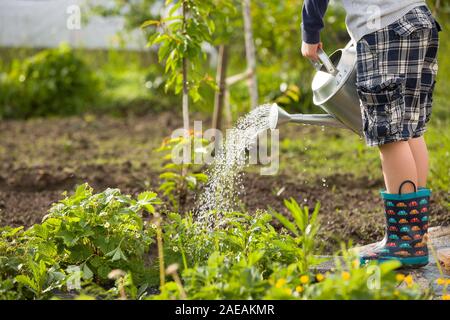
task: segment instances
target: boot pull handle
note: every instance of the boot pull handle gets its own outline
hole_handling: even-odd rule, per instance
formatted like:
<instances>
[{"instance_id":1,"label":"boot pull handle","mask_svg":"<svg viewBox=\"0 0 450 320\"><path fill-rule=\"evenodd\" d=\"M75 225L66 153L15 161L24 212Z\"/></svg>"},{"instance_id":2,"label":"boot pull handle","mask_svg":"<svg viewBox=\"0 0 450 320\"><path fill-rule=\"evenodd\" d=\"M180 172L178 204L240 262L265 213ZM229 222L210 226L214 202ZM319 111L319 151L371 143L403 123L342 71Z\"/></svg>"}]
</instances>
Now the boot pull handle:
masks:
<instances>
[{"instance_id":1,"label":"boot pull handle","mask_svg":"<svg viewBox=\"0 0 450 320\"><path fill-rule=\"evenodd\" d=\"M414 186L414 190L415 194L417 191L417 187L415 183L413 181L409 180L404 180L406 181L402 182L399 188L399 190L398 194L401 195L402 193L402 188L405 184L409 183L413 185Z\"/></svg>"}]
</instances>

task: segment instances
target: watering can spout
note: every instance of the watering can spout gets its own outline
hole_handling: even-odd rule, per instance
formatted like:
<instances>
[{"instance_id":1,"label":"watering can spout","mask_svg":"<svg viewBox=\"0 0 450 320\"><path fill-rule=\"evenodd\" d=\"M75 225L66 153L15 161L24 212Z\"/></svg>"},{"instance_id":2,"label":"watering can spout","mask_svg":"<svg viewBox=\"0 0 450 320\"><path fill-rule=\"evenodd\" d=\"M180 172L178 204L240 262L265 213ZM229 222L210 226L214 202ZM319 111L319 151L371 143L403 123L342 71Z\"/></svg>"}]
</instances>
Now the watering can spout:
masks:
<instances>
[{"instance_id":1,"label":"watering can spout","mask_svg":"<svg viewBox=\"0 0 450 320\"><path fill-rule=\"evenodd\" d=\"M340 128L348 128L343 123L336 119L332 116L327 114L290 114L276 104L273 104L270 113L269 117L270 121L270 127L274 129L278 127L283 124L292 122L297 123L313 125L324 126Z\"/></svg>"}]
</instances>

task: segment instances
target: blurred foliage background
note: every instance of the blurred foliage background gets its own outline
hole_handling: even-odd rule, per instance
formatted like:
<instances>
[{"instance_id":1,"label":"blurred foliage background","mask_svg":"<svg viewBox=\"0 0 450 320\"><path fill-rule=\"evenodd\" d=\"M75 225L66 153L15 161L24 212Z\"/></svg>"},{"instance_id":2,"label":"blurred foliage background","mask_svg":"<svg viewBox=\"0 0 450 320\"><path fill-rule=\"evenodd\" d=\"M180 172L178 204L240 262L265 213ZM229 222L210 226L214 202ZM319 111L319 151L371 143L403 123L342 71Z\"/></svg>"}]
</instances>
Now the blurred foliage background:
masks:
<instances>
[{"instance_id":1,"label":"blurred foliage background","mask_svg":"<svg viewBox=\"0 0 450 320\"><path fill-rule=\"evenodd\" d=\"M171 92L164 92L165 77L163 67L158 62L156 51L152 49L142 52L119 50L94 50L72 49L63 45L57 49L0 48L0 119L73 115L87 112L119 114L153 112L167 110L180 111L181 101ZM310 83L313 72L311 64L300 56L301 36L300 28L302 0L279 1L275 0L252 1L251 8L254 36L257 54L257 68L260 103L276 101L290 111L305 112L321 112L312 103ZM226 42L230 51L228 75L243 73L246 67L241 1L234 1L237 10L227 12L226 19L217 17L215 35L217 42ZM449 117L450 101L446 97L446 87L450 80L450 45L448 39L450 4L446 1L429 1L430 7L434 12L443 28L440 55L440 69L436 93L435 117L444 122ZM89 10L89 15L114 16L125 17L126 24L122 34L139 29L143 21L158 18L158 11L153 9L161 0L124 1L116 0L109 6L90 5L83 10ZM325 50L329 53L344 46L349 40L344 23L345 13L337 1L331 1L325 20L326 26L322 34ZM230 109L233 119L249 110L249 96L246 81L241 81L230 87ZM214 103L214 89L206 87L201 89L202 100L191 105L191 111L203 113L207 118L211 114ZM206 52L208 58L202 66L204 72L214 77L216 71L215 48L209 48Z\"/></svg>"}]
</instances>

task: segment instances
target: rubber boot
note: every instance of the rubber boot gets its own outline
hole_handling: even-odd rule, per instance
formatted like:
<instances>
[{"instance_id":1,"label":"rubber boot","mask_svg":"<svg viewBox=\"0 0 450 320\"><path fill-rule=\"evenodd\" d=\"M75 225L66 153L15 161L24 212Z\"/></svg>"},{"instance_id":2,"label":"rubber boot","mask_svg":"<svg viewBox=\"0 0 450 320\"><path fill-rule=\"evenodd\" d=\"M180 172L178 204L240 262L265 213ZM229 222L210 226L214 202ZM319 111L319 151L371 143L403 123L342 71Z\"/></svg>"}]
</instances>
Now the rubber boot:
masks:
<instances>
[{"instance_id":1,"label":"rubber boot","mask_svg":"<svg viewBox=\"0 0 450 320\"><path fill-rule=\"evenodd\" d=\"M414 184L415 192L407 194L401 194L401 188L406 183L413 183L410 181L405 181L400 187L399 194L392 194L382 191L381 195L384 201L386 222L386 242L380 245L376 245L360 255L360 260L362 264L375 260L379 262L390 260L396 260L401 262L403 268L418 268L427 265L429 261L427 244L423 236L428 232L429 209L429 204L431 193L430 189L422 188L417 191L416 187Z\"/></svg>"}]
</instances>

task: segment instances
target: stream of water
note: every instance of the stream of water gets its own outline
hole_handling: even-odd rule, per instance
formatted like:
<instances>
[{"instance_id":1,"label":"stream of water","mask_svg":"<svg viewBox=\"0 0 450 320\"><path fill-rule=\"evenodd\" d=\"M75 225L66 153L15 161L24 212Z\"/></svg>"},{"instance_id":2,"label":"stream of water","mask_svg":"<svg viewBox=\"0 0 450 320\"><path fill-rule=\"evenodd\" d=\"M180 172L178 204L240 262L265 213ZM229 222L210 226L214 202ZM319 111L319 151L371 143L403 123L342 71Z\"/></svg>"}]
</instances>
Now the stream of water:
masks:
<instances>
[{"instance_id":1,"label":"stream of water","mask_svg":"<svg viewBox=\"0 0 450 320\"><path fill-rule=\"evenodd\" d=\"M248 164L246 152L249 148L253 146L259 133L271 128L270 115L272 108L272 104L267 104L258 107L239 119L233 129L228 131L224 142L221 149L216 150L216 154L213 162L207 170L208 180L204 190L200 195L197 201L197 215L198 221L206 222L209 227L214 227L218 217L227 212L231 212L238 209L240 197L244 191L243 180L243 170Z\"/></svg>"}]
</instances>

